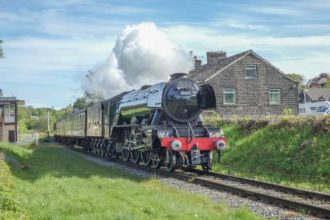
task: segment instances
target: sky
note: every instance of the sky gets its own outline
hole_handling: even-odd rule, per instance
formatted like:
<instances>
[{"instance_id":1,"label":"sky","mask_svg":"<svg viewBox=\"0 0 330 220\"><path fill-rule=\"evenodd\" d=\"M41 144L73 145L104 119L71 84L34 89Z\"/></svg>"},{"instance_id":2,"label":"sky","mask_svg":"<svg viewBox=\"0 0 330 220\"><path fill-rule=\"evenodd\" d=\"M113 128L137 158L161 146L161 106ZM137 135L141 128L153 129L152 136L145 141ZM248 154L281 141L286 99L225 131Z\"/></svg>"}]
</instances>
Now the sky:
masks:
<instances>
[{"instance_id":1,"label":"sky","mask_svg":"<svg viewBox=\"0 0 330 220\"><path fill-rule=\"evenodd\" d=\"M321 73L330 71L330 1L324 0L311 1L307 0L266 1L246 0L220 1L206 0L202 1L186 0L146 0L134 1L122 0L118 1L106 0L44 0L0 0L0 38L3 42L2 47L6 58L0 60L0 86L6 96L15 96L26 101L26 105L32 105L36 107L51 107L60 108L74 102L76 98L82 96L81 80L89 70L106 60L110 54L118 36L125 27L143 22L152 22L174 42L187 53L191 51L205 60L205 52L210 51L224 50L229 55L252 49L267 60L286 73L301 73L307 79L314 77Z\"/></svg>"}]
</instances>

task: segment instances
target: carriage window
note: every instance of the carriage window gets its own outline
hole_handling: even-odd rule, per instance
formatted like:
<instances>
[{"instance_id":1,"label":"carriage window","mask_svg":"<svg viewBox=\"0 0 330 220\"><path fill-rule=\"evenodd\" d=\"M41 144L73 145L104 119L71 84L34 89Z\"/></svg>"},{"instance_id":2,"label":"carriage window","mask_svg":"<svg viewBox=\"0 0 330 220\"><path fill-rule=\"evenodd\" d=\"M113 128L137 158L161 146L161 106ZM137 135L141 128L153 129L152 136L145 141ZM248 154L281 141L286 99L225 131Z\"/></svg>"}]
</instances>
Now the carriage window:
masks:
<instances>
[{"instance_id":1,"label":"carriage window","mask_svg":"<svg viewBox=\"0 0 330 220\"><path fill-rule=\"evenodd\" d=\"M231 105L236 104L236 90L234 89L224 89L224 105Z\"/></svg>"},{"instance_id":2,"label":"carriage window","mask_svg":"<svg viewBox=\"0 0 330 220\"><path fill-rule=\"evenodd\" d=\"M245 72L246 78L258 78L257 69L257 65L255 64L251 65L250 63L249 65L245 65Z\"/></svg>"}]
</instances>

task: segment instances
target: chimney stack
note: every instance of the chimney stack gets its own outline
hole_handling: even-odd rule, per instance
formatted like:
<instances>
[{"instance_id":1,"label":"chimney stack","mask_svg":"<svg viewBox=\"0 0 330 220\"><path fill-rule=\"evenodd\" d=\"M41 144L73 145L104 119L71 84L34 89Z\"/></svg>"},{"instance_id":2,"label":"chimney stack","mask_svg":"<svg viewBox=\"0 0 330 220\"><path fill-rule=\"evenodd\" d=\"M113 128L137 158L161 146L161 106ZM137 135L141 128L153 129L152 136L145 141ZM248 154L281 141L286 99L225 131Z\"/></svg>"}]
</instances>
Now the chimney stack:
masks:
<instances>
[{"instance_id":1,"label":"chimney stack","mask_svg":"<svg viewBox=\"0 0 330 220\"><path fill-rule=\"evenodd\" d=\"M201 60L196 57L198 56L194 56L194 68L197 69L202 65L202 61Z\"/></svg>"},{"instance_id":2,"label":"chimney stack","mask_svg":"<svg viewBox=\"0 0 330 220\"><path fill-rule=\"evenodd\" d=\"M0 91L0 97L3 97L3 92L1 88Z\"/></svg>"},{"instance_id":3,"label":"chimney stack","mask_svg":"<svg viewBox=\"0 0 330 220\"><path fill-rule=\"evenodd\" d=\"M219 60L226 58L226 52L222 51L217 51L215 52L207 52L207 64L212 65L216 64Z\"/></svg>"}]
</instances>

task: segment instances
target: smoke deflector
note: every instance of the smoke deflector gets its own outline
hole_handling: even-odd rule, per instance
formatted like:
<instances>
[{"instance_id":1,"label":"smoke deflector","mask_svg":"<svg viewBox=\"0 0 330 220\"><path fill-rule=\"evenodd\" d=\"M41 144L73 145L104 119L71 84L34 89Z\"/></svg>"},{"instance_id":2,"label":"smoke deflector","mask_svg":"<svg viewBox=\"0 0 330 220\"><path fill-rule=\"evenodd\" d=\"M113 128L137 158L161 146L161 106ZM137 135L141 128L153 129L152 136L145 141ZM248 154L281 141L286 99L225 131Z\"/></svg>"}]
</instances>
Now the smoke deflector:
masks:
<instances>
[{"instance_id":1,"label":"smoke deflector","mask_svg":"<svg viewBox=\"0 0 330 220\"><path fill-rule=\"evenodd\" d=\"M214 90L212 86L208 84L205 84L201 85L201 88L198 94L198 105L203 109L217 108L216 107L216 99Z\"/></svg>"}]
</instances>

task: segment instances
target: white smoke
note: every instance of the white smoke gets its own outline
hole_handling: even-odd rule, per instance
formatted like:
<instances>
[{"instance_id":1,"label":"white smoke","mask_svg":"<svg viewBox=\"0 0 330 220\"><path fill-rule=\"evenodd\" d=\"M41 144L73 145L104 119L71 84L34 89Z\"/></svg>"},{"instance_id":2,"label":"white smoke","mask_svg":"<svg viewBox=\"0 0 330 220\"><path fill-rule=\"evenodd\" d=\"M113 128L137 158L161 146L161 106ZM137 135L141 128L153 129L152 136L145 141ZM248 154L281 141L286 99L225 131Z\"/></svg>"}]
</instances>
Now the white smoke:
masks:
<instances>
[{"instance_id":1,"label":"white smoke","mask_svg":"<svg viewBox=\"0 0 330 220\"><path fill-rule=\"evenodd\" d=\"M82 85L83 90L88 94L98 97L107 98L127 90L136 89L143 85L156 83L168 80L170 74L178 72L188 72L192 66L192 60L189 56L166 36L166 34L159 30L154 23L143 23L136 25L131 25L126 27L118 38L109 58L105 63L98 66L88 73Z\"/></svg>"}]
</instances>

